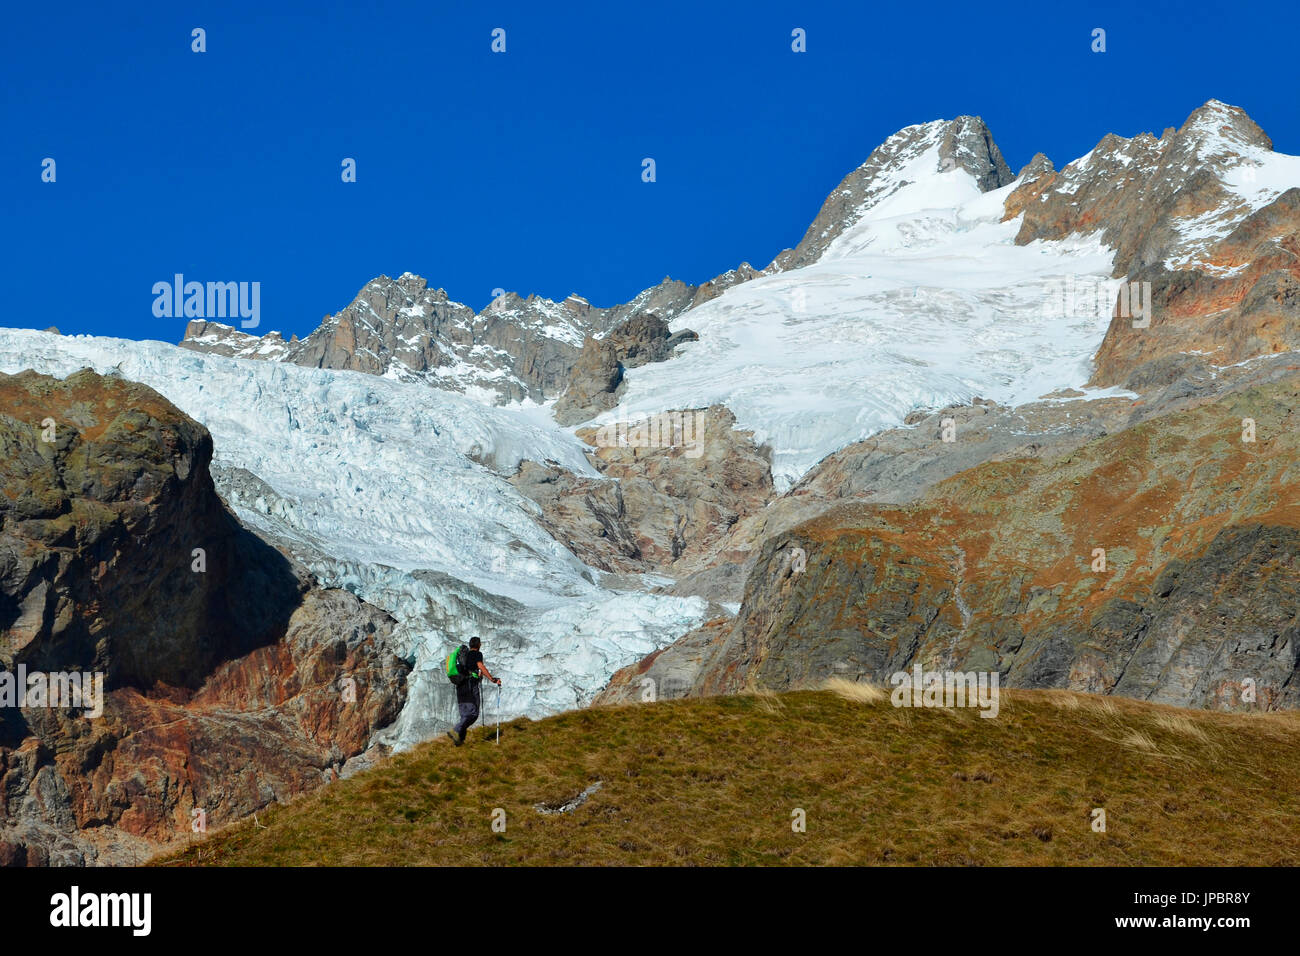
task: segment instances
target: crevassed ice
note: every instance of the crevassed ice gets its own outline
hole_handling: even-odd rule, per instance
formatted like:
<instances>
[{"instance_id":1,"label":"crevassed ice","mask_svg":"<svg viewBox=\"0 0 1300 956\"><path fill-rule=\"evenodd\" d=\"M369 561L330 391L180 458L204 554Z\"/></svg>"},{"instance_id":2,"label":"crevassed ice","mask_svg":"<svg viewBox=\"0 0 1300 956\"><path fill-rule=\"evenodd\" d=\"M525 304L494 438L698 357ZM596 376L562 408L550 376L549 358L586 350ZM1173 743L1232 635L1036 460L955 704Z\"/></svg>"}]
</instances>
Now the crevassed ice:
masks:
<instances>
[{"instance_id":1,"label":"crevassed ice","mask_svg":"<svg viewBox=\"0 0 1300 956\"><path fill-rule=\"evenodd\" d=\"M491 469L471 462L471 456L508 475L523 458L555 461L577 474L595 476L577 441L534 408L497 408L427 386L357 373L313 369L198 353L162 343L0 329L0 370L12 373L28 368L62 377L84 367L146 383L211 430L214 440L214 478L242 520L267 536L289 544L325 586L344 587L396 616L404 652L415 663L405 710L384 738L400 748L436 732L454 717L454 698L439 668L448 649L476 634L484 637L489 663L506 681L501 701L505 716L538 716L586 703L615 670L674 640L704 620L704 600L610 591L595 584L597 576L535 523L536 506ZM246 469L269 487L246 495L239 490L236 469Z\"/></svg>"}]
</instances>

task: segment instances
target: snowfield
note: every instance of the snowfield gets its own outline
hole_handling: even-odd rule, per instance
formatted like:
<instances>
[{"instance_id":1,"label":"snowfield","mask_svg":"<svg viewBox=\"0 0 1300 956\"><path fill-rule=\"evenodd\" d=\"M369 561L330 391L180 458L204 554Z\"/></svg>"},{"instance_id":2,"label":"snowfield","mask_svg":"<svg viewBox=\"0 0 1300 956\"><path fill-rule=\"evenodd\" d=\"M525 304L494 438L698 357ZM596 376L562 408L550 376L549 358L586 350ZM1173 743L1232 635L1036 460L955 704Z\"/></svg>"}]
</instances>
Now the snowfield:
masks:
<instances>
[{"instance_id":1,"label":"snowfield","mask_svg":"<svg viewBox=\"0 0 1300 956\"><path fill-rule=\"evenodd\" d=\"M218 488L244 522L271 540L287 543L326 587L344 587L396 616L404 649L414 666L407 707L385 739L404 747L434 734L455 714L453 693L439 670L447 650L476 633L484 638L490 668L504 677L503 716L539 716L585 704L618 669L665 645L703 621L704 600L608 590L594 582L600 577L534 523L535 506L495 472L512 473L522 459L553 460L579 474L595 476L577 440L531 409L495 408L451 392L359 373L331 371L197 353L167 344L0 329L0 372L28 369L63 377L85 367L148 384L210 430L215 442L213 473Z\"/></svg>"},{"instance_id":2,"label":"snowfield","mask_svg":"<svg viewBox=\"0 0 1300 956\"><path fill-rule=\"evenodd\" d=\"M963 168L939 172L941 123L928 125L932 145L887 171L867 204L815 264L751 280L676 318L673 329L694 328L700 340L682 346L674 360L628 370L624 403L597 419L597 423L719 403L728 405L742 427L773 447L776 487L784 491L825 455L883 429L900 426L910 410L970 401L976 395L1015 405L1066 387L1079 388L1091 375L1091 359L1105 334L1118 281L1110 278L1115 253L1095 239L1014 245L1020 219L1000 223L1005 199L1016 184L984 194ZM1107 285L1111 292L1068 314L1051 306L1064 283Z\"/></svg>"}]
</instances>

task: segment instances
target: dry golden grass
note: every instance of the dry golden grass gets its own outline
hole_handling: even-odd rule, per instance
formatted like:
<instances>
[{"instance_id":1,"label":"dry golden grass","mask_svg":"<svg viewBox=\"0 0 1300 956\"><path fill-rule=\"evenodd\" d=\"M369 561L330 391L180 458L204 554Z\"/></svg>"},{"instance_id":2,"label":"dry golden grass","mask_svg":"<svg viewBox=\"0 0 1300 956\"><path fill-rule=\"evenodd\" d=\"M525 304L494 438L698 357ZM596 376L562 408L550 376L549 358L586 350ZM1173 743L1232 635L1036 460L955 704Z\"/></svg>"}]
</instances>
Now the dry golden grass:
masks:
<instances>
[{"instance_id":1,"label":"dry golden grass","mask_svg":"<svg viewBox=\"0 0 1300 956\"><path fill-rule=\"evenodd\" d=\"M1118 714L1118 709L1113 698L1105 697L1096 697L1089 699L1083 695L1079 695L1083 700L1082 705L1086 708L1097 714L1108 717L1114 716Z\"/></svg>"},{"instance_id":2,"label":"dry golden grass","mask_svg":"<svg viewBox=\"0 0 1300 956\"><path fill-rule=\"evenodd\" d=\"M780 695L768 689L756 688L745 691L745 695L753 698L760 707L767 713L779 713L783 708Z\"/></svg>"},{"instance_id":3,"label":"dry golden grass","mask_svg":"<svg viewBox=\"0 0 1300 956\"><path fill-rule=\"evenodd\" d=\"M1054 691L1002 691L999 717L981 718L977 709L893 708L882 690L840 682L827 690L672 701L570 712L540 721L519 720L503 725L499 747L479 729L465 748L427 743L372 770L215 833L162 861L163 865L1002 865L1298 865L1300 854L1300 722L1294 714L1222 714ZM534 804L562 805L599 780L601 787L573 812L539 815ZM807 833L793 833L790 814L798 807L806 812ZM1093 809L1106 809L1107 833L1091 830ZM496 808L505 812L505 832L491 828Z\"/></svg>"},{"instance_id":4,"label":"dry golden grass","mask_svg":"<svg viewBox=\"0 0 1300 956\"><path fill-rule=\"evenodd\" d=\"M876 685L851 681L841 678L830 678L823 688L846 700L869 704L887 702L889 698L889 692Z\"/></svg>"},{"instance_id":5,"label":"dry golden grass","mask_svg":"<svg viewBox=\"0 0 1300 956\"><path fill-rule=\"evenodd\" d=\"M1157 754L1159 751L1154 741L1144 733L1137 731L1131 731L1120 740L1121 745L1137 751L1149 754Z\"/></svg>"},{"instance_id":6,"label":"dry golden grass","mask_svg":"<svg viewBox=\"0 0 1300 956\"><path fill-rule=\"evenodd\" d=\"M1157 713L1155 725L1176 735L1193 738L1202 743L1209 743L1210 738L1200 726L1185 716L1173 713Z\"/></svg>"}]
</instances>

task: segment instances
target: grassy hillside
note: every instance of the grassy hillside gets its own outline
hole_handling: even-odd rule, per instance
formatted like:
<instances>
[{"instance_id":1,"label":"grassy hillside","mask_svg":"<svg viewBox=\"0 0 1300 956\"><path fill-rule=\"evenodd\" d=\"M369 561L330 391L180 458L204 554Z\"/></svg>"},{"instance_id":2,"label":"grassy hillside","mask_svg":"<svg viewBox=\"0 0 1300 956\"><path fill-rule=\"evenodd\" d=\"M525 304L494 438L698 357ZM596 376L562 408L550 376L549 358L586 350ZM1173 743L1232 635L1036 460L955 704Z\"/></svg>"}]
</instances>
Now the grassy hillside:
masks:
<instances>
[{"instance_id":1,"label":"grassy hillside","mask_svg":"<svg viewBox=\"0 0 1300 956\"><path fill-rule=\"evenodd\" d=\"M426 744L367 772L207 837L160 861L163 865L543 865L560 864L697 865L937 864L944 865L1300 865L1300 713L1230 714L1180 710L1119 698L1100 698L1058 691L1004 691L997 719L980 718L978 710L894 709L876 688L842 684L826 691L684 700L570 712L541 721L518 720L502 726L499 747L478 727L460 750L443 741ZM563 805L599 780L601 787L570 812L541 815L534 804ZM1092 809L1106 809L1106 833L1093 832ZM806 833L792 832L792 810L806 811ZM494 807L505 810L505 833L492 830Z\"/></svg>"}]
</instances>

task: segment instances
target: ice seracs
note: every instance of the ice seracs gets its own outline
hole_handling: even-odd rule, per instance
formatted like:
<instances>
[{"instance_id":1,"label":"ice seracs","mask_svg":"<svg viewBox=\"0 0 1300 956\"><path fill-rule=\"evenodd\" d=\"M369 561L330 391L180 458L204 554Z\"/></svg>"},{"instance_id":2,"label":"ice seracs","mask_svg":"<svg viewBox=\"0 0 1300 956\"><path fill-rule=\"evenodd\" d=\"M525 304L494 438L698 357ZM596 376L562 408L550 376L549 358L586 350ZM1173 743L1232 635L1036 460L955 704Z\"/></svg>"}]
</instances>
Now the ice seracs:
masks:
<instances>
[{"instance_id":1,"label":"ice seracs","mask_svg":"<svg viewBox=\"0 0 1300 956\"><path fill-rule=\"evenodd\" d=\"M671 641L703 620L705 600L606 590L597 583L600 573L586 567L532 519L537 507L503 479L524 459L555 461L574 473L595 476L577 440L533 409L499 409L447 391L370 375L203 354L164 344L0 329L0 371L36 370L62 377L84 367L119 374L154 388L212 432L215 449L212 471L219 490L243 521L299 558L328 587L344 587L395 615L413 669L405 711L387 739L402 746L430 735L454 710L438 666L447 648L470 636L481 635L505 681L504 715L540 715L586 703L614 670Z\"/></svg>"}]
</instances>

